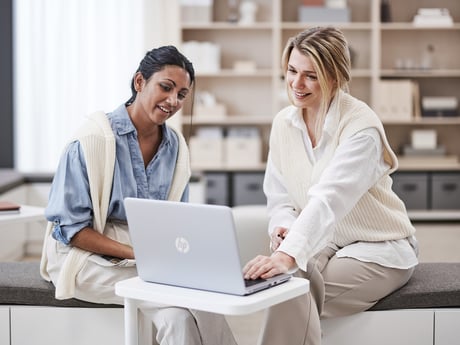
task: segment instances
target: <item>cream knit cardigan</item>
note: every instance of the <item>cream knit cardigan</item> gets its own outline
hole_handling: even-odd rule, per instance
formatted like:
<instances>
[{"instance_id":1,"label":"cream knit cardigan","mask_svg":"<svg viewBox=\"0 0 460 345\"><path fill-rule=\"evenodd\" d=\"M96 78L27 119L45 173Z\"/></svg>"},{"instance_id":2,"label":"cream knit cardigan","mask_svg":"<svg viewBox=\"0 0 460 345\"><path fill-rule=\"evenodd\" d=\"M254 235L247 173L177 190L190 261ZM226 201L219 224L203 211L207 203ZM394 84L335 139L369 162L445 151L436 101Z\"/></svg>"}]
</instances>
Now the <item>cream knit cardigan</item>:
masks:
<instances>
[{"instance_id":1,"label":"cream knit cardigan","mask_svg":"<svg viewBox=\"0 0 460 345\"><path fill-rule=\"evenodd\" d=\"M109 121L105 112L96 112L88 116L88 122L77 131L74 139L79 141L85 157L94 216L93 223L93 228L101 233L104 233L113 179L113 172L115 161L115 138ZM61 269L57 283L55 295L57 299L74 298L76 276L92 253L72 246ZM191 175L189 161L189 155L186 143L181 133L176 132L179 142L179 150L171 188L168 196L169 200L180 200ZM40 273L45 280L51 281L46 269L48 260L46 244L54 226L53 222L48 222L45 235L40 267Z\"/></svg>"},{"instance_id":2,"label":"cream knit cardigan","mask_svg":"<svg viewBox=\"0 0 460 345\"><path fill-rule=\"evenodd\" d=\"M274 164L280 172L286 182L286 187L292 203L299 213L308 202L308 191L311 186L319 181L322 172L328 165L341 141L346 139L363 129L372 127L378 130L384 146L384 158L391 168L377 183L364 194L348 215L339 221L336 225L332 241L342 247L357 241L367 241L371 242L402 239L414 234L415 230L408 218L404 204L391 189L392 181L389 174L397 169L397 159L388 142L382 125L376 114L364 103L346 93L339 91L330 111L337 111L340 115L337 125L337 129L327 147L323 156L319 161L312 165L306 157L301 131L293 126L287 118L290 113L297 110L292 106L285 108L274 118L270 138L270 153Z\"/></svg>"}]
</instances>

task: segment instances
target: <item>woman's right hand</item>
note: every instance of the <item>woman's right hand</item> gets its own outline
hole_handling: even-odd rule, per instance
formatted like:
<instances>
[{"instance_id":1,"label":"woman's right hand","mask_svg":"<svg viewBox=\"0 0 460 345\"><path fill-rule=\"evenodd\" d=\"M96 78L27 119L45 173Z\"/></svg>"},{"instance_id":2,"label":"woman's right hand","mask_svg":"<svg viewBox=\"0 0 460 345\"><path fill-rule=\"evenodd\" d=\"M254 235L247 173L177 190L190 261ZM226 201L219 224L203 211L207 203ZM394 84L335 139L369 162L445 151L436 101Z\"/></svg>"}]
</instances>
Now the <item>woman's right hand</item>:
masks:
<instances>
[{"instance_id":1,"label":"woman's right hand","mask_svg":"<svg viewBox=\"0 0 460 345\"><path fill-rule=\"evenodd\" d=\"M271 246L270 244L271 249L273 252L276 251L281 244L285 237L286 237L289 230L287 228L281 227L276 227L272 233L271 236Z\"/></svg>"},{"instance_id":2,"label":"woman's right hand","mask_svg":"<svg viewBox=\"0 0 460 345\"><path fill-rule=\"evenodd\" d=\"M116 241L106 236L91 228L87 227L81 230L75 234L70 243L72 245L84 250L97 254L102 255L107 255L123 259L134 259L134 255L133 248L129 245Z\"/></svg>"}]
</instances>

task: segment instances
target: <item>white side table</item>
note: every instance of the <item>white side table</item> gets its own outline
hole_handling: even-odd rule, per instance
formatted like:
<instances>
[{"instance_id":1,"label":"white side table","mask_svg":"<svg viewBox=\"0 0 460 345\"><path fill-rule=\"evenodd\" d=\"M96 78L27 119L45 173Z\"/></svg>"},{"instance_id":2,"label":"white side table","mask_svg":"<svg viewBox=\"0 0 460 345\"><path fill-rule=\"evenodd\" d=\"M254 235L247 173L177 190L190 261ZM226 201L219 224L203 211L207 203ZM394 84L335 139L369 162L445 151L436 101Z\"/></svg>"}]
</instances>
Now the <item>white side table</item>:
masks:
<instances>
[{"instance_id":1,"label":"white side table","mask_svg":"<svg viewBox=\"0 0 460 345\"><path fill-rule=\"evenodd\" d=\"M44 211L43 207L32 206L26 205L21 205L20 212L11 214L0 214L0 230L3 225L14 223L20 223L38 221L45 220Z\"/></svg>"},{"instance_id":2,"label":"white side table","mask_svg":"<svg viewBox=\"0 0 460 345\"><path fill-rule=\"evenodd\" d=\"M138 308L142 302L149 302L161 306L169 305L205 311L227 315L240 315L247 314L258 311L299 296L309 292L309 281L301 278L292 277L289 281L279 285L253 294L248 296L239 296L213 292L178 287L145 282L138 277L134 277L117 283L115 287L116 294L124 298L125 302L124 306L125 324L125 345L138 345Z\"/></svg>"}]
</instances>

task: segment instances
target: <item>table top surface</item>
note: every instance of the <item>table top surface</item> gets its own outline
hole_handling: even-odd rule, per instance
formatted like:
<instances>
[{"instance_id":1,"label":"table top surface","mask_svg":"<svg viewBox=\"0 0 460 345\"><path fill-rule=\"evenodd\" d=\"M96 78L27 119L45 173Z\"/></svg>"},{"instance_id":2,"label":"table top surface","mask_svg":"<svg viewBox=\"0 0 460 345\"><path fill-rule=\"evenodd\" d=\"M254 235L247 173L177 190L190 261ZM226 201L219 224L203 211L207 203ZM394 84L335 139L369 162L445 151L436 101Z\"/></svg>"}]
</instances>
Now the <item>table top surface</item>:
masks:
<instances>
[{"instance_id":1,"label":"table top surface","mask_svg":"<svg viewBox=\"0 0 460 345\"><path fill-rule=\"evenodd\" d=\"M309 291L309 281L305 279L294 277L288 281L277 286L272 287L247 296L241 296L187 288L173 286L146 282L142 280L138 277L134 277L117 283L115 287L116 294L127 299L151 302L158 305L170 305L212 312L227 315L238 315L247 314L261 310L295 297L305 294Z\"/></svg>"},{"instance_id":2,"label":"table top surface","mask_svg":"<svg viewBox=\"0 0 460 345\"><path fill-rule=\"evenodd\" d=\"M40 221L41 220L45 221L44 211L43 207L32 206L26 205L21 205L19 213L12 213L0 214L0 225L13 223L18 222Z\"/></svg>"}]
</instances>

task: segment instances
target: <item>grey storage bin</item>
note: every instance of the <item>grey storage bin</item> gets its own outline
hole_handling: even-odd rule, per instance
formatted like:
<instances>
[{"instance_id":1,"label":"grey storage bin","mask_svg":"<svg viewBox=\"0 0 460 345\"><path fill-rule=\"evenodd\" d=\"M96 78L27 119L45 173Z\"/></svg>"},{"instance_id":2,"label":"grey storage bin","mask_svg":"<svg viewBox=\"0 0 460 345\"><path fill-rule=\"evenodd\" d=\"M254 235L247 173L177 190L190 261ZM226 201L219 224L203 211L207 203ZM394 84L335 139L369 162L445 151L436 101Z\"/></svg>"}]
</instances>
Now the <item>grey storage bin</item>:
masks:
<instances>
[{"instance_id":1,"label":"grey storage bin","mask_svg":"<svg viewBox=\"0 0 460 345\"><path fill-rule=\"evenodd\" d=\"M239 173L235 173L233 176L232 186L233 194L233 206L261 204L264 205L266 204L266 198L263 192L263 185L264 173L248 173L243 172Z\"/></svg>"},{"instance_id":2,"label":"grey storage bin","mask_svg":"<svg viewBox=\"0 0 460 345\"><path fill-rule=\"evenodd\" d=\"M210 204L225 205L229 205L229 201L228 174L224 172L220 173L205 173L206 189L205 196L206 203Z\"/></svg>"},{"instance_id":3,"label":"grey storage bin","mask_svg":"<svg viewBox=\"0 0 460 345\"><path fill-rule=\"evenodd\" d=\"M407 209L425 210L429 208L428 199L428 185L429 177L427 173L405 173L399 172L392 175L393 181L393 189L398 196L402 199Z\"/></svg>"},{"instance_id":4,"label":"grey storage bin","mask_svg":"<svg viewBox=\"0 0 460 345\"><path fill-rule=\"evenodd\" d=\"M433 173L432 178L432 209L451 209L460 210L460 173Z\"/></svg>"}]
</instances>

